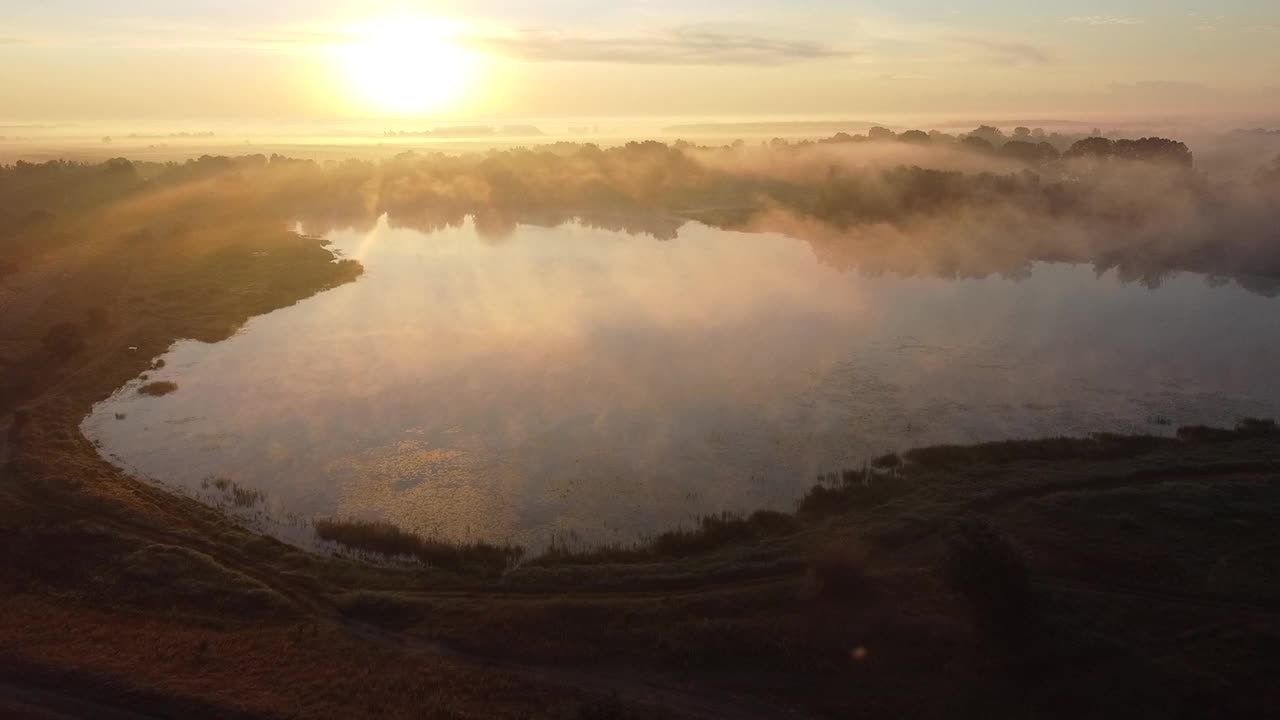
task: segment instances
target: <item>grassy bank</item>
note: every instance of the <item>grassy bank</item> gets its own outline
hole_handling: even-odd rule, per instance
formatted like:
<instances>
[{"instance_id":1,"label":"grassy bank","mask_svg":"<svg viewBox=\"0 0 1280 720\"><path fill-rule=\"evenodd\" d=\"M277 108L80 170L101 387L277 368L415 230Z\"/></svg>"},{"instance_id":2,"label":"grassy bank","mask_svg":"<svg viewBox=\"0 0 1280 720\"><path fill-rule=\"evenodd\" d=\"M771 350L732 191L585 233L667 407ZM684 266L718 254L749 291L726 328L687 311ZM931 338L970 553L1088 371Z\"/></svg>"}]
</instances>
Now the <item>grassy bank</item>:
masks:
<instances>
[{"instance_id":1,"label":"grassy bank","mask_svg":"<svg viewBox=\"0 0 1280 720\"><path fill-rule=\"evenodd\" d=\"M825 477L796 501L794 513L763 510L746 515L726 513L701 517L693 526L664 531L631 543L590 544L569 535L555 535L546 549L531 556L525 548L479 542L458 543L438 538L427 538L385 522L324 519L314 523L318 539L375 556L416 559L427 565L460 572L495 573L512 569L525 556L524 566L545 568L563 565L638 564L680 560L743 545L791 537L820 527L826 519L874 509L909 494L928 473L943 471L990 471L1002 465L1033 463L1061 464L1078 462L1131 460L1221 443L1254 440L1280 440L1280 427L1271 419L1244 418L1232 428L1180 426L1173 437L1142 435L1096 434L1081 438L1061 437L1002 441L964 445L938 445L911 449L903 454L878 457L861 470L848 469Z\"/></svg>"}]
</instances>

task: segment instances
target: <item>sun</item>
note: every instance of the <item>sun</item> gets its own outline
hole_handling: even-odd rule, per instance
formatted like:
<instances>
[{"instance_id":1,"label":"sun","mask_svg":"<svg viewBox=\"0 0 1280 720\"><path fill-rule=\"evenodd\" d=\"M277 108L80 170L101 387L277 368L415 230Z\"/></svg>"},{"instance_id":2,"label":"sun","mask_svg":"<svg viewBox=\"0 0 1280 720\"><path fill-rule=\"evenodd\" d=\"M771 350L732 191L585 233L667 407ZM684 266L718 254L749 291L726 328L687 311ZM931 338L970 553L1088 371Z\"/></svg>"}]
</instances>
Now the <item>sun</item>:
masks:
<instances>
[{"instance_id":1,"label":"sun","mask_svg":"<svg viewBox=\"0 0 1280 720\"><path fill-rule=\"evenodd\" d=\"M387 114L410 115L438 112L449 108L460 100L472 79L473 59L470 53L455 42L456 29L441 21L424 18L385 18L360 25L354 29L356 40L338 48L339 60L354 99L365 109Z\"/></svg>"}]
</instances>

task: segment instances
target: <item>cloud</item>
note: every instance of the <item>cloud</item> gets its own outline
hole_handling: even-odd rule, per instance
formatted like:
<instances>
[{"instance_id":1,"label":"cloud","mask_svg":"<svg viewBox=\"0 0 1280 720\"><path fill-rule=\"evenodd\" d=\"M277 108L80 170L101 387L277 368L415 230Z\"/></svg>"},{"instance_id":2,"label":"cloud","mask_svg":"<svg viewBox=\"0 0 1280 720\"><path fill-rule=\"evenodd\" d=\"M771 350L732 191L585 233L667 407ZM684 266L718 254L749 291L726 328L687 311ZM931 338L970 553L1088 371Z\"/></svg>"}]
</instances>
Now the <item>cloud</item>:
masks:
<instances>
[{"instance_id":1,"label":"cloud","mask_svg":"<svg viewBox=\"0 0 1280 720\"><path fill-rule=\"evenodd\" d=\"M891 81L909 81L932 80L936 79L936 76L925 74L901 73L887 73L880 76L880 80Z\"/></svg>"},{"instance_id":2,"label":"cloud","mask_svg":"<svg viewBox=\"0 0 1280 720\"><path fill-rule=\"evenodd\" d=\"M981 52L980 60L1003 65L1046 65L1052 62L1050 55L1042 49L1027 43L972 36L951 36L950 41Z\"/></svg>"},{"instance_id":3,"label":"cloud","mask_svg":"<svg viewBox=\"0 0 1280 720\"><path fill-rule=\"evenodd\" d=\"M1209 98L1220 97L1223 93L1219 90L1203 84L1181 81L1148 80L1129 83L1111 82L1107 87L1111 93L1127 97L1158 100L1185 100L1189 98Z\"/></svg>"},{"instance_id":4,"label":"cloud","mask_svg":"<svg viewBox=\"0 0 1280 720\"><path fill-rule=\"evenodd\" d=\"M1067 18L1066 22L1076 24L1080 24L1094 26L1125 26L1142 24L1144 21L1140 19L1126 16L1102 15L1092 15L1090 16L1079 16Z\"/></svg>"},{"instance_id":5,"label":"cloud","mask_svg":"<svg viewBox=\"0 0 1280 720\"><path fill-rule=\"evenodd\" d=\"M354 33L342 31L278 31L242 37L238 41L250 45L278 46L343 44L354 40L359 36Z\"/></svg>"},{"instance_id":6,"label":"cloud","mask_svg":"<svg viewBox=\"0 0 1280 720\"><path fill-rule=\"evenodd\" d=\"M10 37L0 37L0 46L20 45L27 44L26 40L20 38Z\"/></svg>"},{"instance_id":7,"label":"cloud","mask_svg":"<svg viewBox=\"0 0 1280 720\"><path fill-rule=\"evenodd\" d=\"M528 30L500 36L475 36L467 39L468 44L489 51L532 62L580 62L667 65L728 65L773 66L797 62L850 57L852 53L815 42L783 39L690 26L675 28L647 36L598 36L576 35L546 30Z\"/></svg>"}]
</instances>

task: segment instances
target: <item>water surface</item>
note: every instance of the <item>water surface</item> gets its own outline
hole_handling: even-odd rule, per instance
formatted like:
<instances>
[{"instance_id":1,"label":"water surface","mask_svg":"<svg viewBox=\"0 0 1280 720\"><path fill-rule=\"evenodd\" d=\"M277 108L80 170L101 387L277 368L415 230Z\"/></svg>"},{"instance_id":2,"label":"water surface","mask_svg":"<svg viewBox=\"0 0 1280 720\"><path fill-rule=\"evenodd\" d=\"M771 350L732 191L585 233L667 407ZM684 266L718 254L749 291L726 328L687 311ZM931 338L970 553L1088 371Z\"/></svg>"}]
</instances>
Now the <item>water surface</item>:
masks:
<instances>
[{"instance_id":1,"label":"water surface","mask_svg":"<svg viewBox=\"0 0 1280 720\"><path fill-rule=\"evenodd\" d=\"M322 516L384 518L420 532L542 545L554 533L572 532L586 540L633 539L708 512L789 507L819 474L860 465L871 456L924 444L1101 431L1168 432L1178 423L1228 424L1245 415L1280 415L1280 302L1191 274L1169 277L1154 290L1081 265L1032 264L1016 278L869 277L823 265L807 243L777 235L734 233L689 223L669 242L576 224L550 228L520 226L502 240L487 239L470 223L429 234L391 226L385 219L372 231L332 233L335 251L363 262L367 273L358 281L253 320L238 335L217 344L178 342L149 379L178 382L177 393L153 399L126 385L85 420L86 431L113 461L141 475L209 500L218 498L207 478L220 477L264 494L263 505L242 511L286 536L301 538L307 519Z\"/></svg>"}]
</instances>

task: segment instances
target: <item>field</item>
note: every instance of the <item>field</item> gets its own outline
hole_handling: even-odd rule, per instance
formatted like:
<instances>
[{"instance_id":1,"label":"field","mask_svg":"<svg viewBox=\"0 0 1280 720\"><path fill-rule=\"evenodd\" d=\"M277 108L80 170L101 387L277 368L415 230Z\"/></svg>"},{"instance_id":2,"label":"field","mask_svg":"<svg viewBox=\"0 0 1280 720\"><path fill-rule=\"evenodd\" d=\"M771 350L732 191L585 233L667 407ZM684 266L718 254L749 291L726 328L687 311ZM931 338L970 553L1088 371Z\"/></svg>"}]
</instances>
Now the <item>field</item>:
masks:
<instances>
[{"instance_id":1,"label":"field","mask_svg":"<svg viewBox=\"0 0 1280 720\"><path fill-rule=\"evenodd\" d=\"M1280 432L1262 420L1223 430L1187 429L1174 438L1096 437L915 450L822 481L790 513L708 518L697 528L661 535L641 547L557 548L532 558L508 548L445 546L377 526L328 527L328 537L354 551L333 557L309 553L244 529L221 512L138 481L107 463L77 428L91 406L140 374L176 339L224 339L250 318L360 277L356 262L336 262L320 241L285 231L250 212L252 191L223 184L213 204L200 184L84 208L16 233L39 233L41 252L22 256L6 277L0 324L5 377L0 400L0 714L46 717L539 717L552 718L993 717L1245 717L1265 715L1279 698L1273 680L1280 667Z\"/></svg>"}]
</instances>

